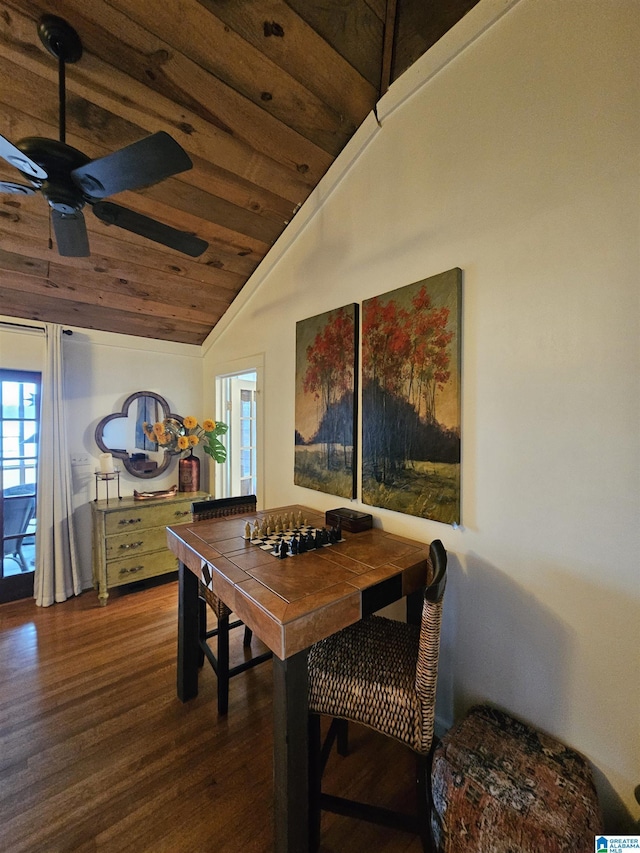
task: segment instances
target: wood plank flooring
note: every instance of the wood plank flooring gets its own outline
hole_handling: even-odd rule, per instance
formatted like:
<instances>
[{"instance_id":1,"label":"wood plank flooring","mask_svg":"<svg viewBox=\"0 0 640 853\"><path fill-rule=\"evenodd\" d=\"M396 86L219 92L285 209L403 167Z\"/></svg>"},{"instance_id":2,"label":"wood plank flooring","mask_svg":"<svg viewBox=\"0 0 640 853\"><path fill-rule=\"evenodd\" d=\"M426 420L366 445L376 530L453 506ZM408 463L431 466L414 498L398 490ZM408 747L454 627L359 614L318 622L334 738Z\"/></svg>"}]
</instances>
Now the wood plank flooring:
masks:
<instances>
[{"instance_id":1,"label":"wood plank flooring","mask_svg":"<svg viewBox=\"0 0 640 853\"><path fill-rule=\"evenodd\" d=\"M272 718L270 661L231 680L228 716L216 716L216 679L208 664L201 673L199 697L183 706L175 696L177 588L176 582L129 592L115 591L106 608L100 607L93 591L45 609L28 600L0 605L0 850L4 853L269 853L273 848L272 809ZM403 747L364 729L352 729L352 754L346 759L333 755L325 776L327 790L397 808L413 808L413 758ZM325 813L322 826L322 853L421 853L417 837ZM232 632L232 657L242 657L242 630Z\"/></svg>"}]
</instances>

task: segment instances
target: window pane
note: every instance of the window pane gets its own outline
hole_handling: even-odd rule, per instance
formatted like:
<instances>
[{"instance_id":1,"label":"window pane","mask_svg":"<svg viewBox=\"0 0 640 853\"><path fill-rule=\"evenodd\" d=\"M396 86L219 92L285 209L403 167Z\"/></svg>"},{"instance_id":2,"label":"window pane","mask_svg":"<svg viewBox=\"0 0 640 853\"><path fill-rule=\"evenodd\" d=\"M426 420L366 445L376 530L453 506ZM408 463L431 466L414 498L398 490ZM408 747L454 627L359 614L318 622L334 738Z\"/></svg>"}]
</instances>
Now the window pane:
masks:
<instances>
[{"instance_id":1,"label":"window pane","mask_svg":"<svg viewBox=\"0 0 640 853\"><path fill-rule=\"evenodd\" d=\"M3 424L3 444L2 448L3 452L3 456L6 460L8 458L15 459L20 456L20 445L17 433L17 426L15 422L11 422L8 424Z\"/></svg>"},{"instance_id":2,"label":"window pane","mask_svg":"<svg viewBox=\"0 0 640 853\"><path fill-rule=\"evenodd\" d=\"M252 444L251 439L251 435L252 431L251 426L252 422L245 419L241 421L241 444L246 447Z\"/></svg>"},{"instance_id":3,"label":"window pane","mask_svg":"<svg viewBox=\"0 0 640 853\"><path fill-rule=\"evenodd\" d=\"M19 469L7 469L6 466L3 470L3 489L11 488L9 487L20 485L20 474Z\"/></svg>"},{"instance_id":4,"label":"window pane","mask_svg":"<svg viewBox=\"0 0 640 853\"><path fill-rule=\"evenodd\" d=\"M36 386L32 383L25 383L23 386L23 404L24 406L23 417L28 420L35 420L37 417L36 403L37 399L36 392Z\"/></svg>"},{"instance_id":5,"label":"window pane","mask_svg":"<svg viewBox=\"0 0 640 853\"><path fill-rule=\"evenodd\" d=\"M240 476L243 477L249 477L251 474L251 450L242 450L240 456L240 469L241 467Z\"/></svg>"}]
</instances>

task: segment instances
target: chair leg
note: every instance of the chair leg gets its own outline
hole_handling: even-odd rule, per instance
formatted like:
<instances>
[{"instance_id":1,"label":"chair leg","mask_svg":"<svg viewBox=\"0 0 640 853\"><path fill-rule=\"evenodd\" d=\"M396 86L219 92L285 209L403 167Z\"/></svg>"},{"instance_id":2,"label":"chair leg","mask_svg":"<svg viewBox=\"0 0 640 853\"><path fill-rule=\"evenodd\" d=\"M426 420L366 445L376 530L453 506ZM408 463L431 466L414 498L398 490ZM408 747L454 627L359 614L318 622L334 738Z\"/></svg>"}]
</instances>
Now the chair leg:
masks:
<instances>
[{"instance_id":1,"label":"chair leg","mask_svg":"<svg viewBox=\"0 0 640 853\"><path fill-rule=\"evenodd\" d=\"M21 572L28 572L28 566L25 559L21 546L19 546L16 552L16 557L19 563L21 568Z\"/></svg>"},{"instance_id":2,"label":"chair leg","mask_svg":"<svg viewBox=\"0 0 640 853\"><path fill-rule=\"evenodd\" d=\"M321 732L320 715L312 713L308 714L308 769L309 779L308 783L309 797L309 853L318 853L320 842L321 812L321 790L322 770L321 745Z\"/></svg>"},{"instance_id":3,"label":"chair leg","mask_svg":"<svg viewBox=\"0 0 640 853\"><path fill-rule=\"evenodd\" d=\"M436 853L431 825L432 801L431 778L433 755L434 748L433 745L427 756L417 756L416 769L417 797L417 817L419 834L422 842L423 853Z\"/></svg>"},{"instance_id":4,"label":"chair leg","mask_svg":"<svg viewBox=\"0 0 640 853\"><path fill-rule=\"evenodd\" d=\"M217 669L218 693L218 713L222 715L226 714L228 709L229 681L229 617L225 616L218 619L217 652Z\"/></svg>"},{"instance_id":5,"label":"chair leg","mask_svg":"<svg viewBox=\"0 0 640 853\"><path fill-rule=\"evenodd\" d=\"M348 720L344 719L336 719L337 727L336 725L337 733L337 748L338 754L344 757L349 754L348 739Z\"/></svg>"},{"instance_id":6,"label":"chair leg","mask_svg":"<svg viewBox=\"0 0 640 853\"><path fill-rule=\"evenodd\" d=\"M206 641L207 621L207 606L204 598L200 597L198 603L199 607L198 616L198 630L199 638L198 661L198 667L201 668L204 664L205 654L201 645Z\"/></svg>"},{"instance_id":7,"label":"chair leg","mask_svg":"<svg viewBox=\"0 0 640 853\"><path fill-rule=\"evenodd\" d=\"M252 630L245 625L244 633L243 646L247 647L251 645L252 635Z\"/></svg>"}]
</instances>

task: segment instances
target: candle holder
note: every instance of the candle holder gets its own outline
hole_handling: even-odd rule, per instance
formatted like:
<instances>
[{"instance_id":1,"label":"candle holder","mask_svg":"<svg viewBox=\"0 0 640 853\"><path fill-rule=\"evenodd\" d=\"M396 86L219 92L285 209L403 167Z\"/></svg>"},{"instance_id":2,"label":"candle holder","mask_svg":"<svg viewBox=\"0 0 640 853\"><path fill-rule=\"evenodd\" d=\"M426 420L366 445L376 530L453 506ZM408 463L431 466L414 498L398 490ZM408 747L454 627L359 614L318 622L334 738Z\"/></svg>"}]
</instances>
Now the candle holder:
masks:
<instances>
[{"instance_id":1,"label":"candle holder","mask_svg":"<svg viewBox=\"0 0 640 853\"><path fill-rule=\"evenodd\" d=\"M96 489L94 502L98 502L98 482L101 481L106 483L106 501L109 502L109 483L115 481L117 485L117 494L118 500L122 499L120 492L120 473L119 469L115 469L111 472L95 471Z\"/></svg>"}]
</instances>

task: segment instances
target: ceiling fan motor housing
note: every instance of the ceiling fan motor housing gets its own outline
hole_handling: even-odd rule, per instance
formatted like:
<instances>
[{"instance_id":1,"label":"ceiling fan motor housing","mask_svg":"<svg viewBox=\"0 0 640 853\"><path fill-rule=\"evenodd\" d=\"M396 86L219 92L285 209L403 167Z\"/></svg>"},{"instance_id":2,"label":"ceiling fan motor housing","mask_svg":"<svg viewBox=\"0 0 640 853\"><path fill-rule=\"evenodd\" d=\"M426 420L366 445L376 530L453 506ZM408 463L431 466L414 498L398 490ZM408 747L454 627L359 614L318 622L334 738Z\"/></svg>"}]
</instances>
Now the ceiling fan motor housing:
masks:
<instances>
[{"instance_id":1,"label":"ceiling fan motor housing","mask_svg":"<svg viewBox=\"0 0 640 853\"><path fill-rule=\"evenodd\" d=\"M51 208L61 213L70 214L83 208L87 199L82 190L73 180L70 173L80 166L90 162L90 158L75 148L55 140L38 137L28 137L19 141L16 146L32 160L43 168L48 176L42 183L41 190ZM22 172L27 177L32 177L26 172Z\"/></svg>"}]
</instances>

